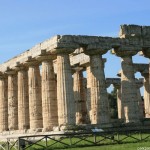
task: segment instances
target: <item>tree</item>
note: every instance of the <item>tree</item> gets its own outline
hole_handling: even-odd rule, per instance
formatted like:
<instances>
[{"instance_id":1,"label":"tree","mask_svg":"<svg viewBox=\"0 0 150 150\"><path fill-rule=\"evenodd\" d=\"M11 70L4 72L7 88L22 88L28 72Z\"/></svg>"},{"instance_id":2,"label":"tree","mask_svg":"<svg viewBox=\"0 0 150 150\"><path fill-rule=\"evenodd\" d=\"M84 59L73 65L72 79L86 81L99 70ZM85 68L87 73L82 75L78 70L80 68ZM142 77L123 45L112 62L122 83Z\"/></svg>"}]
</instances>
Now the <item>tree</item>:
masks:
<instances>
[{"instance_id":1,"label":"tree","mask_svg":"<svg viewBox=\"0 0 150 150\"><path fill-rule=\"evenodd\" d=\"M118 114L117 103L117 89L115 88L110 92L112 93L108 93L108 97L110 110L111 118L113 119L117 119L118 118Z\"/></svg>"}]
</instances>

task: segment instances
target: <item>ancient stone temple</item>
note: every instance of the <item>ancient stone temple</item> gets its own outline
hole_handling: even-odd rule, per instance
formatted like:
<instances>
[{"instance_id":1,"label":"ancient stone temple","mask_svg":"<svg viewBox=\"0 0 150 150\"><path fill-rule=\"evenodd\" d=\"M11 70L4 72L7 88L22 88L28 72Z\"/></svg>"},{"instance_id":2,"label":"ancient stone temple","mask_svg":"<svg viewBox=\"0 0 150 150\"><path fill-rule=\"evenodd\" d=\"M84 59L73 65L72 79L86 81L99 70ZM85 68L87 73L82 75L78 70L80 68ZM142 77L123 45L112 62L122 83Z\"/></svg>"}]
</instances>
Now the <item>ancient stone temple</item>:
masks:
<instances>
[{"instance_id":1,"label":"ancient stone temple","mask_svg":"<svg viewBox=\"0 0 150 150\"><path fill-rule=\"evenodd\" d=\"M149 64L134 64L132 58L135 55L140 52L145 57L150 58L150 26L126 25L121 25L119 37L116 38L112 37L92 36L58 35L36 45L32 48L17 56L0 65L0 131L29 130L34 131L37 129L42 129L42 131L52 131L56 126L60 129L69 125L76 125L89 124L112 127L112 120L110 116L110 110L107 89L112 83L117 89L117 98L118 120L122 119L124 123L140 123L143 117L150 118L150 93ZM118 78L106 78L104 70L106 60L102 56L109 51L114 55L121 58L121 70ZM144 102L145 108L141 107L142 103L141 96L139 90L140 86L144 86ZM135 79L135 72L140 72L144 79ZM85 71L86 77L83 74Z\"/></svg>"}]
</instances>

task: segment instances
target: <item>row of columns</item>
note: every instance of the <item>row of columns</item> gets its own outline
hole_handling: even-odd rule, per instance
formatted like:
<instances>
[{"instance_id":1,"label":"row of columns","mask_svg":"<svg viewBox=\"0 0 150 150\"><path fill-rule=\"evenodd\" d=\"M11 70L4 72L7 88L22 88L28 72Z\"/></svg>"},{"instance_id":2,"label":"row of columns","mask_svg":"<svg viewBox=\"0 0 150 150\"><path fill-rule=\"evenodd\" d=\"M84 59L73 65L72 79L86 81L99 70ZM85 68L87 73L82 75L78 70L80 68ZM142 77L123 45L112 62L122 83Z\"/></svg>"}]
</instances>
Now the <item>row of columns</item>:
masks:
<instances>
[{"instance_id":1,"label":"row of columns","mask_svg":"<svg viewBox=\"0 0 150 150\"><path fill-rule=\"evenodd\" d=\"M6 76L1 76L0 81L0 102L1 106L0 111L2 117L0 119L0 130L15 130L43 128L46 130L51 130L55 126L69 125L77 123L85 123L89 118L92 124L109 124L110 122L109 105L106 87L105 77L102 56L108 50L98 49L95 52L95 49L85 50L85 53L90 56L90 63L87 69L87 93L91 93L89 94L92 95L87 98L87 104L85 100L83 81L83 77L81 73L81 68L75 68L74 79L74 83L72 76L72 70L70 65L69 54L74 51L71 49L56 49L53 55L41 56L38 57L37 60L27 61L23 66L21 65L16 66L15 70L10 70L6 72L8 76L8 84ZM135 84L134 70L133 66L132 57L135 53L128 47L128 51L125 46L121 51L127 51L128 55L124 55L117 47L115 50L117 55L122 57L122 63L121 63L123 72L121 76L121 100L123 104L123 109L126 122L139 122L139 109L136 82ZM56 81L53 66L53 60L57 57L57 79ZM39 62L42 62L42 78L40 74ZM84 120L84 116L88 113L90 117ZM86 104L88 109L91 111L87 113ZM18 74L15 74L17 70ZM76 111L76 117L74 116Z\"/></svg>"},{"instance_id":2,"label":"row of columns","mask_svg":"<svg viewBox=\"0 0 150 150\"><path fill-rule=\"evenodd\" d=\"M0 96L2 109L0 109L1 116L0 121L1 123L0 130L16 130L29 129L27 128L33 129L42 128L50 130L55 126L59 125L68 125L78 123L86 123L89 117L84 117L87 113L85 97L85 89L83 85L83 76L79 68L75 68L74 79L74 83L73 85L72 71L69 58L69 53L63 53L67 51L62 51L64 52L57 53L57 83L56 81L54 72L53 67L53 60L56 55L50 56L39 56L37 60L27 61L24 65L20 65L16 66L15 70L9 70L6 72L8 77L8 83L6 82L7 80L6 76L1 76L0 85ZM110 121L107 93L105 86L105 79L102 58L97 55L92 55L90 65L90 74L89 81L87 81L91 87L91 104L91 111L92 117L91 122L92 124L109 123ZM42 62L42 76L40 75L39 62ZM3 89L7 89L7 85L9 91ZM76 113L76 120L75 117L75 111ZM8 91L8 97L6 96Z\"/></svg>"}]
</instances>

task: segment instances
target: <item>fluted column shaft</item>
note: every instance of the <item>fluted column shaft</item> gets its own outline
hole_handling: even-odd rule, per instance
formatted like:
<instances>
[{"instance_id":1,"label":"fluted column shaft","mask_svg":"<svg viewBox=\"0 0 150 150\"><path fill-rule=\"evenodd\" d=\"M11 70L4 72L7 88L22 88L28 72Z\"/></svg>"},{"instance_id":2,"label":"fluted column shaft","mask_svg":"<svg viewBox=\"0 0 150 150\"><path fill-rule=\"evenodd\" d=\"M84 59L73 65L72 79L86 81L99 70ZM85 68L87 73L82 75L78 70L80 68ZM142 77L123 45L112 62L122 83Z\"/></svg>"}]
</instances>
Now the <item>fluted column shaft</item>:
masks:
<instances>
[{"instance_id":1,"label":"fluted column shaft","mask_svg":"<svg viewBox=\"0 0 150 150\"><path fill-rule=\"evenodd\" d=\"M110 123L109 105L107 92L106 88L105 79L103 63L102 56L97 54L95 55L90 55L90 59L91 75L91 102L92 116L91 123L94 124L106 123Z\"/></svg>"},{"instance_id":2,"label":"fluted column shaft","mask_svg":"<svg viewBox=\"0 0 150 150\"><path fill-rule=\"evenodd\" d=\"M149 64L149 74L146 75L145 73L143 74L145 79L143 80L145 80L144 83L144 100L145 112L145 116L146 118L150 118L150 86L149 88L150 84L150 62ZM143 47L142 50L144 56L150 59L150 47Z\"/></svg>"},{"instance_id":3,"label":"fluted column shaft","mask_svg":"<svg viewBox=\"0 0 150 150\"><path fill-rule=\"evenodd\" d=\"M6 77L2 76L0 76L0 131L4 131L8 130L8 81Z\"/></svg>"},{"instance_id":4,"label":"fluted column shaft","mask_svg":"<svg viewBox=\"0 0 150 150\"><path fill-rule=\"evenodd\" d=\"M150 94L149 79L149 73L146 73L142 74L144 77L144 106L145 116L146 118L150 118Z\"/></svg>"},{"instance_id":5,"label":"fluted column shaft","mask_svg":"<svg viewBox=\"0 0 150 150\"><path fill-rule=\"evenodd\" d=\"M40 74L39 65L37 64L30 64L28 72L28 77L29 93L29 110L30 114L29 112L30 118L30 129L42 128L43 127L42 114L42 105L41 88L41 78Z\"/></svg>"},{"instance_id":6,"label":"fluted column shaft","mask_svg":"<svg viewBox=\"0 0 150 150\"><path fill-rule=\"evenodd\" d=\"M14 72L10 72L8 75L8 122L9 130L17 130L18 128L18 92L17 94L18 89L17 86L18 88L17 81L17 74Z\"/></svg>"},{"instance_id":7,"label":"fluted column shaft","mask_svg":"<svg viewBox=\"0 0 150 150\"><path fill-rule=\"evenodd\" d=\"M20 68L18 72L18 126L19 130L28 129L29 129L29 102L28 87L28 73L26 68Z\"/></svg>"},{"instance_id":8,"label":"fluted column shaft","mask_svg":"<svg viewBox=\"0 0 150 150\"><path fill-rule=\"evenodd\" d=\"M128 122L139 122L139 108L137 94L137 89L135 81L134 72L133 64L132 60L132 56L124 56L126 57L122 57L122 62L121 64L122 68L121 83L122 97L123 107L124 105L125 121Z\"/></svg>"},{"instance_id":9,"label":"fluted column shaft","mask_svg":"<svg viewBox=\"0 0 150 150\"><path fill-rule=\"evenodd\" d=\"M90 123L92 119L91 106L91 68L89 64L86 68L87 78L87 110L88 118L90 121Z\"/></svg>"},{"instance_id":10,"label":"fluted column shaft","mask_svg":"<svg viewBox=\"0 0 150 150\"><path fill-rule=\"evenodd\" d=\"M42 63L42 102L43 120L43 128L46 130L52 130L53 127L58 125L58 116L57 99L57 94L56 89L57 91L57 85L54 72L53 64L53 60L43 60Z\"/></svg>"},{"instance_id":11,"label":"fluted column shaft","mask_svg":"<svg viewBox=\"0 0 150 150\"><path fill-rule=\"evenodd\" d=\"M86 123L87 114L86 103L85 97L84 82L83 84L84 80L83 75L81 68L75 68L75 72L73 76L74 78L74 85L73 83L74 90L74 94L76 109L76 124L82 124Z\"/></svg>"},{"instance_id":12,"label":"fluted column shaft","mask_svg":"<svg viewBox=\"0 0 150 150\"><path fill-rule=\"evenodd\" d=\"M70 65L69 55L65 53L59 53L61 54L57 54L57 91L58 109L58 119L59 125L74 124L75 124L75 105L74 101L73 86L72 71Z\"/></svg>"}]
</instances>

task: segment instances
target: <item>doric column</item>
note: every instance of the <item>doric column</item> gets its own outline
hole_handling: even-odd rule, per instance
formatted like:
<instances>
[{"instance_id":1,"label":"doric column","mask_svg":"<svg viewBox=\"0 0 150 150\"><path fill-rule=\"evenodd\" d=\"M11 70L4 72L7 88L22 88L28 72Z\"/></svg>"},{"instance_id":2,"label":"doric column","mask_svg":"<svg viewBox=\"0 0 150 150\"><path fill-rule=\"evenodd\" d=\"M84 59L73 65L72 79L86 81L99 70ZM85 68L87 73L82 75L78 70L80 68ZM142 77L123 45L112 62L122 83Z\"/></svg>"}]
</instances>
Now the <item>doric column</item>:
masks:
<instances>
[{"instance_id":1,"label":"doric column","mask_svg":"<svg viewBox=\"0 0 150 150\"><path fill-rule=\"evenodd\" d=\"M6 75L0 74L0 132L8 130L8 80Z\"/></svg>"},{"instance_id":2,"label":"doric column","mask_svg":"<svg viewBox=\"0 0 150 150\"><path fill-rule=\"evenodd\" d=\"M114 84L114 86L117 90L117 101L118 115L118 119L124 119L124 112L123 108L122 104L123 106L121 99L121 84Z\"/></svg>"},{"instance_id":3,"label":"doric column","mask_svg":"<svg viewBox=\"0 0 150 150\"><path fill-rule=\"evenodd\" d=\"M16 71L12 70L8 70L10 71L7 71L8 77L8 126L9 130L17 130L18 128L18 88L17 79L17 75Z\"/></svg>"},{"instance_id":4,"label":"doric column","mask_svg":"<svg viewBox=\"0 0 150 150\"><path fill-rule=\"evenodd\" d=\"M150 62L149 65L149 74L145 75L147 74L143 74L144 78L144 100L145 112L145 116L146 118L150 118L150 86L149 88L150 84ZM144 46L142 49L143 55L148 58L150 59L150 47L148 46Z\"/></svg>"},{"instance_id":5,"label":"doric column","mask_svg":"<svg viewBox=\"0 0 150 150\"><path fill-rule=\"evenodd\" d=\"M42 128L43 127L42 112L42 105L41 88L41 77L39 67L39 65L37 61L29 61L31 62L27 62L28 67L29 65L28 73L28 77L29 99L29 111L30 125L30 129L34 130L38 128Z\"/></svg>"},{"instance_id":6,"label":"doric column","mask_svg":"<svg viewBox=\"0 0 150 150\"><path fill-rule=\"evenodd\" d=\"M85 96L84 82L83 84L84 80L83 74L82 72L83 68L81 67L75 67L74 69L75 71L73 75L74 83L73 85L75 102L76 111L75 109L76 113L76 124L85 124L87 121L87 116L86 101L85 97L86 95Z\"/></svg>"},{"instance_id":7,"label":"doric column","mask_svg":"<svg viewBox=\"0 0 150 150\"><path fill-rule=\"evenodd\" d=\"M91 123L93 124L97 124L110 123L110 115L108 97L106 87L104 69L102 55L102 54L106 53L109 48L109 47L104 45L104 46L99 45L95 47L96 46L89 45L85 51L85 53L89 55L90 57L90 68L91 74L90 72L90 77L91 99L91 115L92 113L91 119Z\"/></svg>"},{"instance_id":8,"label":"doric column","mask_svg":"<svg viewBox=\"0 0 150 150\"><path fill-rule=\"evenodd\" d=\"M55 59L55 56L49 55L45 56L39 56L38 61L39 59L42 63L42 105L43 123L43 130L46 131L52 130L54 126L58 126L58 116L57 99L57 84L54 72L53 63L53 59Z\"/></svg>"},{"instance_id":9,"label":"doric column","mask_svg":"<svg viewBox=\"0 0 150 150\"><path fill-rule=\"evenodd\" d=\"M59 126L64 125L68 125L75 124L75 106L73 90L73 85L72 72L70 64L69 55L69 53L71 53L75 50L69 49L57 49L56 48L55 53L57 53L57 92L58 110L58 118Z\"/></svg>"},{"instance_id":10,"label":"doric column","mask_svg":"<svg viewBox=\"0 0 150 150\"><path fill-rule=\"evenodd\" d=\"M142 73L142 75L144 78L144 108L145 118L150 118L150 94L149 79L149 73Z\"/></svg>"},{"instance_id":11,"label":"doric column","mask_svg":"<svg viewBox=\"0 0 150 150\"><path fill-rule=\"evenodd\" d=\"M139 109L137 93L137 89L135 81L134 73L134 69L132 60L132 56L136 54L140 49L139 47L129 46L123 46L119 48L115 48L114 50L117 56L120 56L122 59L121 64L122 68L121 81L122 102L124 107L125 118L125 122L139 122L140 120L139 113Z\"/></svg>"},{"instance_id":12,"label":"doric column","mask_svg":"<svg viewBox=\"0 0 150 150\"><path fill-rule=\"evenodd\" d=\"M91 123L92 118L91 120L92 116L91 111L91 71L90 67L91 68L89 63L86 67L87 81L87 97L86 95L87 99L87 112L88 118L90 121Z\"/></svg>"},{"instance_id":13,"label":"doric column","mask_svg":"<svg viewBox=\"0 0 150 150\"><path fill-rule=\"evenodd\" d=\"M17 66L19 67L16 67L16 69L18 72L18 129L20 130L29 129L30 125L29 124L29 101L28 86L28 73L27 68L21 66Z\"/></svg>"}]
</instances>

